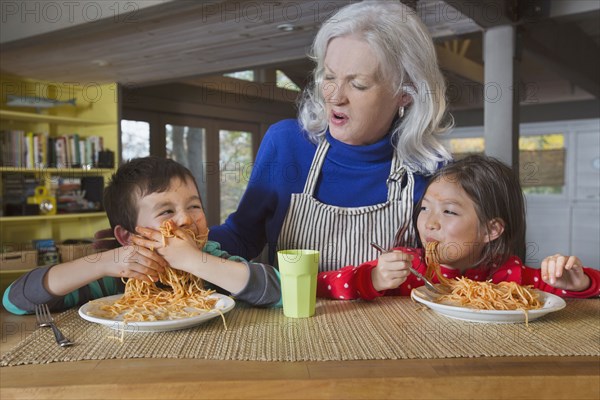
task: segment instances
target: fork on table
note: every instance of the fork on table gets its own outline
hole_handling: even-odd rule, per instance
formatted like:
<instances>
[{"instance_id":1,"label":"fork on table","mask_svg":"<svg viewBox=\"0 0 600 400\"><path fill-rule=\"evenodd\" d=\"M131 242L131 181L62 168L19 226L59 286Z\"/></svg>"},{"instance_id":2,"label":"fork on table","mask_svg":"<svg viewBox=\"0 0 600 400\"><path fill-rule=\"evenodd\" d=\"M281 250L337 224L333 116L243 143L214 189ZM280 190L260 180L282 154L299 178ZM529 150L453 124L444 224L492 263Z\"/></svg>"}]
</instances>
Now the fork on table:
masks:
<instances>
[{"instance_id":1,"label":"fork on table","mask_svg":"<svg viewBox=\"0 0 600 400\"><path fill-rule=\"evenodd\" d=\"M51 327L53 331L57 344L63 347L71 346L73 343L69 339L65 338L62 333L55 324L52 316L47 305L48 304L40 304L35 306L35 311L37 323L39 327Z\"/></svg>"}]
</instances>

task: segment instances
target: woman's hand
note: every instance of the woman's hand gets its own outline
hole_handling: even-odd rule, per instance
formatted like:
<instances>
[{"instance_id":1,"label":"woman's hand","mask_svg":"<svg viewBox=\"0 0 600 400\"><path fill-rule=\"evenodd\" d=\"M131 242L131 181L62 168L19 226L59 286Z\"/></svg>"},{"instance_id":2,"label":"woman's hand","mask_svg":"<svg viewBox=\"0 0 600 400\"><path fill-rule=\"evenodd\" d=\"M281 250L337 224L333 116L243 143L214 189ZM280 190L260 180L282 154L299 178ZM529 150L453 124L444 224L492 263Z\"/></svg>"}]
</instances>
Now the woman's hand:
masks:
<instances>
[{"instance_id":1,"label":"woman's hand","mask_svg":"<svg viewBox=\"0 0 600 400\"><path fill-rule=\"evenodd\" d=\"M582 291L587 289L590 284L590 278L583 272L583 265L580 259L575 256L566 256L559 254L555 254L544 259L541 264L541 275L544 282L556 288L571 291Z\"/></svg>"},{"instance_id":2,"label":"woman's hand","mask_svg":"<svg viewBox=\"0 0 600 400\"><path fill-rule=\"evenodd\" d=\"M164 238L165 245L163 245L163 236L161 232L150 228L140 227L136 227L136 231L140 236L132 235L132 242L143 247L154 250L160 255L174 268L189 272L186 267L200 251L196 242L192 236L173 224L173 228L172 233L176 236Z\"/></svg>"},{"instance_id":3,"label":"woman's hand","mask_svg":"<svg viewBox=\"0 0 600 400\"><path fill-rule=\"evenodd\" d=\"M372 270L371 275L373 286L375 290L380 291L390 289L395 289L405 282L410 273L409 269L412 264L413 256L399 251L391 251L393 252L384 253L379 257L377 266Z\"/></svg>"}]
</instances>

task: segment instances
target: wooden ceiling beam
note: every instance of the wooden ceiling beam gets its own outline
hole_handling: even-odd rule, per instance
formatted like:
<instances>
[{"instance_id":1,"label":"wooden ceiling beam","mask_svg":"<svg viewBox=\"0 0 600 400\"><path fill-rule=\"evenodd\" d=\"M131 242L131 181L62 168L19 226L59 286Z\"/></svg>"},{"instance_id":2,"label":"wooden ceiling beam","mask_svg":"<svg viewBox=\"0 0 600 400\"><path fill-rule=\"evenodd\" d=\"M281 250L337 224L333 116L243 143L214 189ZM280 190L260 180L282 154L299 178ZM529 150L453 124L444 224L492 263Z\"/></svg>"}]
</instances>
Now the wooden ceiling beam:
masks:
<instances>
[{"instance_id":1,"label":"wooden ceiling beam","mask_svg":"<svg viewBox=\"0 0 600 400\"><path fill-rule=\"evenodd\" d=\"M295 61L294 63L280 64L278 68L293 82L300 88L304 88L312 79L312 72L315 67L314 62L307 57L304 57L303 59Z\"/></svg>"},{"instance_id":2,"label":"wooden ceiling beam","mask_svg":"<svg viewBox=\"0 0 600 400\"><path fill-rule=\"evenodd\" d=\"M44 80L59 80L70 79L99 82L106 81L157 83L242 69L255 68L303 59L319 25L335 8L345 5L347 0L332 0L325 4L316 1L298 2L291 0L261 3L249 0L226 0L206 2L186 0L168 3L140 10L134 21L118 23L109 18L26 39L0 44L0 69L5 73L13 73ZM293 23L294 30L290 32L277 28L283 22Z\"/></svg>"},{"instance_id":3,"label":"wooden ceiling beam","mask_svg":"<svg viewBox=\"0 0 600 400\"><path fill-rule=\"evenodd\" d=\"M556 72L561 76L592 95L596 98L600 98L600 83L598 75L600 68L600 48L593 39L584 33L576 23L560 24L553 21L545 21L522 29L523 50ZM585 63L581 61L582 53L586 55Z\"/></svg>"},{"instance_id":4,"label":"wooden ceiling beam","mask_svg":"<svg viewBox=\"0 0 600 400\"><path fill-rule=\"evenodd\" d=\"M477 83L484 84L484 70L483 65L452 51L446 47L439 45L435 45L439 63L441 68L454 74L460 76Z\"/></svg>"},{"instance_id":5,"label":"wooden ceiling beam","mask_svg":"<svg viewBox=\"0 0 600 400\"><path fill-rule=\"evenodd\" d=\"M496 26L511 24L517 20L517 11L513 0L481 0L477 1L469 0L444 0L447 4L455 9L465 16L469 18L482 28L485 29Z\"/></svg>"},{"instance_id":6,"label":"wooden ceiling beam","mask_svg":"<svg viewBox=\"0 0 600 400\"><path fill-rule=\"evenodd\" d=\"M299 92L284 89L276 86L276 82L257 82L247 81L219 75L214 75L201 78L190 79L181 81L181 83L204 88L210 91L218 91L228 93L241 95L247 97L255 97L267 99L273 101L288 102L295 102Z\"/></svg>"},{"instance_id":7,"label":"wooden ceiling beam","mask_svg":"<svg viewBox=\"0 0 600 400\"><path fill-rule=\"evenodd\" d=\"M557 18L566 16L570 16L580 14L586 14L592 12L596 12L600 11L600 2L593 0L583 0L557 1L555 0L550 2L549 17L552 18Z\"/></svg>"}]
</instances>

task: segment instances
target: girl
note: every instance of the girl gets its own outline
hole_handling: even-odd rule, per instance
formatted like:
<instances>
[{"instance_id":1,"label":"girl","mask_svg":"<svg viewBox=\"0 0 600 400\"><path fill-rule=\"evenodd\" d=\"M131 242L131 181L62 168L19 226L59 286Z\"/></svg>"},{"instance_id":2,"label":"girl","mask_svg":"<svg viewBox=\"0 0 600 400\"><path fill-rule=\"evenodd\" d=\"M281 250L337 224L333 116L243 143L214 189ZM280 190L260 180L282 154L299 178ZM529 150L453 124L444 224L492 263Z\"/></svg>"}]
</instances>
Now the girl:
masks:
<instances>
[{"instance_id":1,"label":"girl","mask_svg":"<svg viewBox=\"0 0 600 400\"><path fill-rule=\"evenodd\" d=\"M429 242L439 242L438 251L443 276L450 279L462 276L478 281L491 280L494 284L503 281L513 281L521 285L531 285L535 288L564 297L591 297L600 295L600 271L584 267L578 257L557 254L544 258L540 269L527 268L515 254L523 248L525 236L525 204L518 178L511 169L499 161L490 157L474 155L449 165L436 173L429 182L423 198L418 205L415 219L419 239L424 248ZM426 270L423 249L399 248L380 255L379 259L367 262L358 266L348 266L337 271L319 273L317 296L339 299L353 299L360 298L368 300L385 295L409 295L412 288L422 286L423 282L409 271L410 265L424 275Z\"/></svg>"}]
</instances>

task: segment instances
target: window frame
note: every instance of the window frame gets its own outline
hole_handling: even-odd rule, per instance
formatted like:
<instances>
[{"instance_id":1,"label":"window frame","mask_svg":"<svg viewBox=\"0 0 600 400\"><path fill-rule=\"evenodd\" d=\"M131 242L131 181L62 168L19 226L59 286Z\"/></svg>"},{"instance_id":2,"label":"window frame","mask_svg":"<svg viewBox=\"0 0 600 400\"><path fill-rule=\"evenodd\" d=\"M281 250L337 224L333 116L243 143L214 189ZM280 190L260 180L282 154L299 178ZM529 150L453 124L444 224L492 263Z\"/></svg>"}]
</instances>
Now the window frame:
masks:
<instances>
[{"instance_id":1,"label":"window frame","mask_svg":"<svg viewBox=\"0 0 600 400\"><path fill-rule=\"evenodd\" d=\"M564 134L565 164L565 181L564 190L559 194L544 194L526 193L527 198L540 203L549 203L564 202L570 198L574 189L572 172L573 168L573 155L569 153L570 144L573 135L570 134L573 129L568 124L546 123L529 123L520 125L520 137L536 136L552 134ZM465 127L455 128L443 139L484 138L483 130L483 126L477 126L475 127Z\"/></svg>"}]
</instances>

